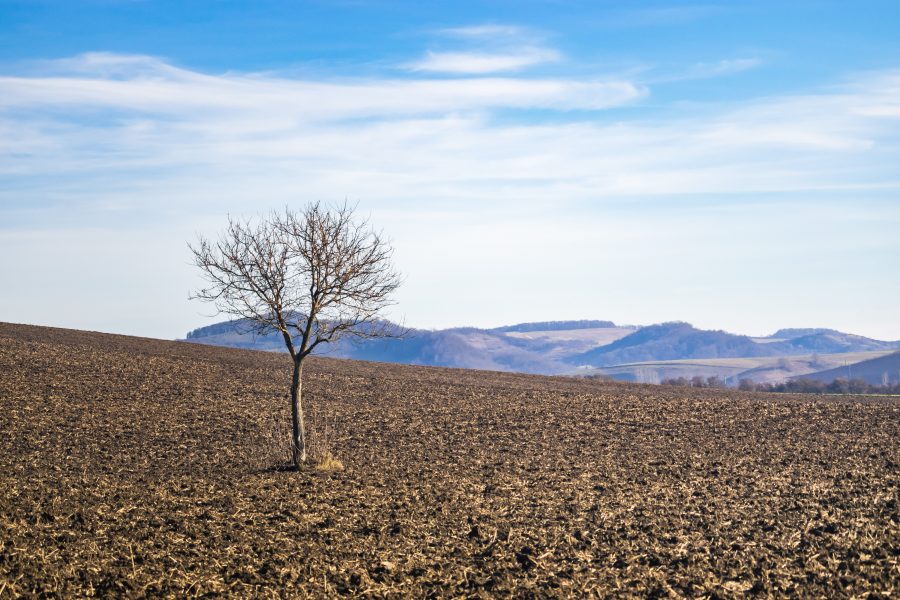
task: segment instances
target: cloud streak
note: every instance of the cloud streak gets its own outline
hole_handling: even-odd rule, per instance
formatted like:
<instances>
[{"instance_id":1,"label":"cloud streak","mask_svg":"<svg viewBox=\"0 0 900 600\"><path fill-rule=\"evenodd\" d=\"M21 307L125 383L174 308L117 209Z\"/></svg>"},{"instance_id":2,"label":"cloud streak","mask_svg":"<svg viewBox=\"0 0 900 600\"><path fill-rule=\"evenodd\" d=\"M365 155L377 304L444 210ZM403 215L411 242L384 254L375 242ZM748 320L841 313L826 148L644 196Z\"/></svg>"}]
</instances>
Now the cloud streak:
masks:
<instances>
[{"instance_id":1,"label":"cloud streak","mask_svg":"<svg viewBox=\"0 0 900 600\"><path fill-rule=\"evenodd\" d=\"M403 116L503 108L573 110L598 110L631 103L647 94L639 84L622 80L522 79L493 77L446 80L426 79L393 79L338 81L299 80L248 74L229 74L213 76L175 67L153 57L88 54L61 62L60 66L72 68L72 75L25 77L0 77L0 109L58 107L115 109L176 115L188 112L232 112L277 114L306 121L370 117Z\"/></svg>"},{"instance_id":2,"label":"cloud streak","mask_svg":"<svg viewBox=\"0 0 900 600\"><path fill-rule=\"evenodd\" d=\"M655 79L655 83L698 80L732 75L760 67L763 63L761 59L754 57L748 58L725 59L718 61L697 63L687 69L675 74Z\"/></svg>"},{"instance_id":3,"label":"cloud streak","mask_svg":"<svg viewBox=\"0 0 900 600\"><path fill-rule=\"evenodd\" d=\"M419 60L406 64L405 68L410 71L459 75L482 75L486 74L516 72L539 65L561 61L563 57L558 50L543 46L543 36L534 31L515 26L494 24L483 24L464 27L442 29L437 32L441 37L464 43L464 47L449 51L430 51Z\"/></svg>"},{"instance_id":4,"label":"cloud streak","mask_svg":"<svg viewBox=\"0 0 900 600\"><path fill-rule=\"evenodd\" d=\"M513 52L499 53L461 52L428 52L426 57L409 65L408 69L415 72L419 71L458 74L484 74L500 72L512 72L521 70L528 67L560 60L561 56L558 51L542 48L526 48L517 49Z\"/></svg>"},{"instance_id":5,"label":"cloud streak","mask_svg":"<svg viewBox=\"0 0 900 600\"><path fill-rule=\"evenodd\" d=\"M524 28L512 25L490 24L482 24L441 29L437 32L445 36L469 39L494 41L498 39L511 38L519 38L525 36L527 32Z\"/></svg>"}]
</instances>

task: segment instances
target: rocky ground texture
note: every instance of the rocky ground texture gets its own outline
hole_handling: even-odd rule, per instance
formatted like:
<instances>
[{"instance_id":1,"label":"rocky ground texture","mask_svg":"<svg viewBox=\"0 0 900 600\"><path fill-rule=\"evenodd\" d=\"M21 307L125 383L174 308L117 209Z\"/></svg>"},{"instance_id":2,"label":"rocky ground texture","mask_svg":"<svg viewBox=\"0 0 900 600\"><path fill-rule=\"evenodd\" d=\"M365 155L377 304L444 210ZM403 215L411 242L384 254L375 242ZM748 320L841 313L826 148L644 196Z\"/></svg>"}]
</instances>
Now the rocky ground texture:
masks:
<instances>
[{"instance_id":1,"label":"rocky ground texture","mask_svg":"<svg viewBox=\"0 0 900 600\"><path fill-rule=\"evenodd\" d=\"M661 597L704 596L898 597L900 589L900 398L787 396L633 385L569 379L313 359L306 370L305 391L318 454L328 449L346 466L343 471L285 470L290 362L285 355L0 323L0 596L360 596L567 597L578 595Z\"/></svg>"}]
</instances>

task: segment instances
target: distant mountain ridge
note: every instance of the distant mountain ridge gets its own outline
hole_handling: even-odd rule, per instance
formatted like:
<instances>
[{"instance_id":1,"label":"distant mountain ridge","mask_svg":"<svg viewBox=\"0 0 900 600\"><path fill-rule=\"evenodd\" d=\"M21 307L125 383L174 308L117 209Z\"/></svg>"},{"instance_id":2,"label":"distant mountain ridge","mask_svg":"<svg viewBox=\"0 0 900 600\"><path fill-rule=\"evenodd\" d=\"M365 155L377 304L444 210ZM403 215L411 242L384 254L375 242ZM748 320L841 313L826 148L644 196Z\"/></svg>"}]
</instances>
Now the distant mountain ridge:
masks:
<instances>
[{"instance_id":1,"label":"distant mountain ridge","mask_svg":"<svg viewBox=\"0 0 900 600\"><path fill-rule=\"evenodd\" d=\"M805 355L816 353L829 354L891 350L900 347L900 343L875 340L830 329L784 329L771 336L773 342L759 343L747 336L720 331L700 330L687 323L671 322L644 327L632 334L607 345L568 358L567 362L576 365L600 367L640 362L693 359L738 358ZM792 339L783 339L795 335Z\"/></svg>"},{"instance_id":2,"label":"distant mountain ridge","mask_svg":"<svg viewBox=\"0 0 900 600\"><path fill-rule=\"evenodd\" d=\"M861 379L872 385L892 385L900 382L900 351L889 355L876 358L799 376L793 379L812 379L826 383L830 383L838 378L853 379Z\"/></svg>"},{"instance_id":3,"label":"distant mountain ridge","mask_svg":"<svg viewBox=\"0 0 900 600\"><path fill-rule=\"evenodd\" d=\"M575 321L551 321L528 323L522 323L514 325L498 327L488 330L502 333L513 332L526 333L540 331L552 331L573 330L599 328L613 328L617 326L611 321L592 320L579 320Z\"/></svg>"},{"instance_id":4,"label":"distant mountain ridge","mask_svg":"<svg viewBox=\"0 0 900 600\"><path fill-rule=\"evenodd\" d=\"M898 347L898 342L886 342L875 340L861 336L829 330L821 333L809 335L793 339L788 342L792 350L822 353L831 353L887 350Z\"/></svg>"},{"instance_id":5,"label":"distant mountain ridge","mask_svg":"<svg viewBox=\"0 0 900 600\"><path fill-rule=\"evenodd\" d=\"M404 339L378 339L357 341L349 338L321 347L321 354L337 357L384 362L522 372L541 374L559 374L626 364L691 359L715 359L772 357L889 351L900 348L900 343L875 340L830 329L783 329L766 338L757 338L720 331L700 330L685 322L671 322L641 327L618 327L610 320L570 320L522 323L489 329L462 327L440 330L411 329ZM199 328L188 333L186 341L215 345L274 351L285 351L281 334L254 334L248 322L228 321ZM651 372L646 380L655 380Z\"/></svg>"},{"instance_id":6,"label":"distant mountain ridge","mask_svg":"<svg viewBox=\"0 0 900 600\"><path fill-rule=\"evenodd\" d=\"M841 333L835 330L826 328L785 328L777 331L769 337L779 339L794 339L802 337L826 333Z\"/></svg>"},{"instance_id":7,"label":"distant mountain ridge","mask_svg":"<svg viewBox=\"0 0 900 600\"><path fill-rule=\"evenodd\" d=\"M644 327L634 333L608 345L569 358L567 362L577 365L604 366L658 360L671 360L693 358L724 358L766 356L771 355L770 344L758 344L749 337L718 331L699 330L685 322L670 322Z\"/></svg>"},{"instance_id":8,"label":"distant mountain ridge","mask_svg":"<svg viewBox=\"0 0 900 600\"><path fill-rule=\"evenodd\" d=\"M383 362L547 374L557 374L568 370L568 366L550 355L561 346L584 346L576 342L564 340L555 345L543 339L535 341L515 336L523 332L552 331L571 331L563 328L569 323L582 330L590 329L587 321L573 322L550 322L538 324L521 324L491 330L466 327L437 330L410 329L403 339L382 338L358 340L347 336L334 344L320 346L316 353L336 357ZM249 325L241 321L230 321L200 328L187 333L187 341L207 344L274 351L285 351L281 334L271 333L261 335L252 333ZM598 321L592 323L603 324L611 323ZM539 327L558 328L546 330Z\"/></svg>"}]
</instances>

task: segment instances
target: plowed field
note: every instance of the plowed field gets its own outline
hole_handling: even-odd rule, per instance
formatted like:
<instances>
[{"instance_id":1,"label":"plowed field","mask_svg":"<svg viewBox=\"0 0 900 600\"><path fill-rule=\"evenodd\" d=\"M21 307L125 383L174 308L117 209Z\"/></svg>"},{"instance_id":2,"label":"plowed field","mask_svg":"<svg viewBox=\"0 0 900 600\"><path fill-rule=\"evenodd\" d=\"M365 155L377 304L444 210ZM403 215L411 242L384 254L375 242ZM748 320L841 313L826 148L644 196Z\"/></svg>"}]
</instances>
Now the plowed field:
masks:
<instances>
[{"instance_id":1,"label":"plowed field","mask_svg":"<svg viewBox=\"0 0 900 600\"><path fill-rule=\"evenodd\" d=\"M319 448L329 448L345 465L344 471L284 470L290 363L287 356L48 328L0 324L0 597L25 595L178 596L558 596L900 596L900 400L887 398L787 396L619 384L567 379L313 359L306 370L304 391Z\"/></svg>"}]
</instances>

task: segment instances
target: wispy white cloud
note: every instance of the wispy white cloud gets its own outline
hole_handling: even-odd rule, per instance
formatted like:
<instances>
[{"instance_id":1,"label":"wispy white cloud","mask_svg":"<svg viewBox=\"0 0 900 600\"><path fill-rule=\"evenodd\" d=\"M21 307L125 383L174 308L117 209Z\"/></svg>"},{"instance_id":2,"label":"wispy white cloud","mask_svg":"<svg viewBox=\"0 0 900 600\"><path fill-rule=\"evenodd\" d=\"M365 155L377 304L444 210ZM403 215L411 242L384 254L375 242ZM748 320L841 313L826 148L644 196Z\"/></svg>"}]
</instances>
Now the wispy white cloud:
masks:
<instances>
[{"instance_id":1,"label":"wispy white cloud","mask_svg":"<svg viewBox=\"0 0 900 600\"><path fill-rule=\"evenodd\" d=\"M676 73L653 79L657 83L673 81L681 81L714 78L739 73L760 67L763 63L762 59L755 57L726 59L713 62L702 62L696 63L688 68Z\"/></svg>"},{"instance_id":2,"label":"wispy white cloud","mask_svg":"<svg viewBox=\"0 0 900 600\"><path fill-rule=\"evenodd\" d=\"M407 68L412 71L419 71L462 74L483 74L501 72L518 71L524 68L544 63L559 61L561 54L553 49L526 47L505 53L459 52L428 52L426 56L418 61L409 64Z\"/></svg>"},{"instance_id":3,"label":"wispy white cloud","mask_svg":"<svg viewBox=\"0 0 900 600\"><path fill-rule=\"evenodd\" d=\"M228 180L246 164L271 179L252 184L286 190L297 180L321 193L337 187L350 194L365 192L387 197L407 194L463 198L499 193L513 197L538 197L562 191L570 198L595 198L611 194L708 193L836 188L896 184L896 177L882 168L900 140L897 99L898 72L880 73L821 94L763 99L727 106L712 105L662 121L608 120L584 115L559 122L507 120L501 125L491 117L495 112L516 109L601 111L635 102L648 92L634 82L567 79L489 78L328 81L300 80L248 74L210 75L176 67L154 58L89 55L57 65L57 75L0 77L0 172L21 175L59 172L100 173L112 178L118 169L167 168L196 171L177 183L189 188L201 182Z\"/></svg>"},{"instance_id":4,"label":"wispy white cloud","mask_svg":"<svg viewBox=\"0 0 900 600\"><path fill-rule=\"evenodd\" d=\"M216 111L277 115L283 119L315 120L429 114L503 108L533 108L597 110L630 103L646 94L640 86L629 81L603 80L482 78L446 80L412 79L365 79L349 81L320 81L287 79L257 75L228 74L213 76L178 68L154 58L90 54L59 64L72 67L74 73L68 76L0 77L0 108L65 106L72 107L104 107L113 109L175 114Z\"/></svg>"},{"instance_id":5,"label":"wispy white cloud","mask_svg":"<svg viewBox=\"0 0 900 600\"><path fill-rule=\"evenodd\" d=\"M642 279L676 276L658 265L659 247L672 248L684 265L707 264L718 273L737 261L778 260L778 252L806 252L815 239L803 238L786 250L787 235L822 210L822 197L895 195L900 189L896 166L900 160L900 72L888 71L853 77L843 84L801 95L762 98L660 113L606 112L638 101L650 92L630 80L536 79L525 77L464 77L449 81L424 77L344 80L298 79L251 73L208 74L178 67L157 58L94 54L42 66L40 71L0 77L0 232L37 223L44 232L21 255L53 246L53 226L141 227L146 252L166 252L168 263L146 277L147 287L124 278L135 294L155 294L152 283L170 276L173 251L153 246L191 238L197 229L216 228L223 213L249 213L307 199L359 198L363 210L375 210L398 244L398 259L410 279L402 300L411 324L429 325L427 309L442 297L461 302L451 288L469 283L498 298L527 297L530 269L552 271L573 279L596 270L636 288L610 297L589 281L569 309L583 314L639 321L656 313L652 303L629 314ZM796 215L783 226L775 226L740 200L769 193L798 195ZM880 211L881 220L856 227L845 243L897 244L893 228L900 216ZM716 206L735 205L735 215L723 221L676 210L681 198L716 198ZM513 319L506 307L481 307L481 324ZM453 244L465 254L457 259L477 264L465 271L453 271ZM595 303L602 296L621 308L616 315ZM527 319L544 309L531 302L517 318ZM0 274L7 281L25 268L5 265ZM498 270L517 276L510 288L495 276ZM634 204L653 207L653 216L623 208ZM50 265L53 257L45 256L21 264ZM196 312L190 312L178 331L196 323ZM457 308L461 324L475 304ZM17 238L4 243L9 252L22 247ZM500 223L508 241L490 233ZM735 230L745 231L747 244L736 242ZM837 219L825 233L844 230ZM154 242L153 226L167 234ZM186 265L177 281L190 280Z\"/></svg>"},{"instance_id":6,"label":"wispy white cloud","mask_svg":"<svg viewBox=\"0 0 900 600\"><path fill-rule=\"evenodd\" d=\"M448 38L464 43L464 47L446 51L428 51L425 56L404 66L410 71L473 75L518 71L532 66L560 61L563 56L557 49L544 46L543 35L536 31L510 25L484 24L462 27L437 30L439 37Z\"/></svg>"},{"instance_id":7,"label":"wispy white cloud","mask_svg":"<svg viewBox=\"0 0 900 600\"><path fill-rule=\"evenodd\" d=\"M533 33L521 27L512 25L488 24L481 24L468 26L442 29L437 32L443 35L471 39L477 39L493 41L504 38L515 38L527 35L533 35Z\"/></svg>"},{"instance_id":8,"label":"wispy white cloud","mask_svg":"<svg viewBox=\"0 0 900 600\"><path fill-rule=\"evenodd\" d=\"M854 113L864 117L877 118L900 118L900 70L895 70L887 78L883 72L872 72L856 78L848 86L853 92L855 96L867 98L867 102L855 102L849 109Z\"/></svg>"},{"instance_id":9,"label":"wispy white cloud","mask_svg":"<svg viewBox=\"0 0 900 600\"><path fill-rule=\"evenodd\" d=\"M759 68L765 64L762 58L755 57L722 59L715 61L698 62L684 66L670 66L666 69L649 65L635 71L635 77L646 85L651 86L681 82L686 82L730 76Z\"/></svg>"}]
</instances>

